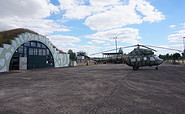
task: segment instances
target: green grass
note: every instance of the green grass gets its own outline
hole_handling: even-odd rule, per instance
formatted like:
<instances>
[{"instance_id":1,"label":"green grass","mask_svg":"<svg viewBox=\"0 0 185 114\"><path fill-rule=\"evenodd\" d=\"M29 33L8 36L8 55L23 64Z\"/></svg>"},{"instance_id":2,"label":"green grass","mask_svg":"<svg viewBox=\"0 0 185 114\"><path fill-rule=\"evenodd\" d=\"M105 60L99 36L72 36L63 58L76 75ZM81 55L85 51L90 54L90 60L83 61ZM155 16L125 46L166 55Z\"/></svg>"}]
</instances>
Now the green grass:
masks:
<instances>
[{"instance_id":1,"label":"green grass","mask_svg":"<svg viewBox=\"0 0 185 114\"><path fill-rule=\"evenodd\" d=\"M1 31L0 34L0 46L2 46L2 44L10 44L12 39L18 35L19 34L27 32L35 34L39 34L35 32L28 29L20 28L17 29L14 29L5 31Z\"/></svg>"}]
</instances>

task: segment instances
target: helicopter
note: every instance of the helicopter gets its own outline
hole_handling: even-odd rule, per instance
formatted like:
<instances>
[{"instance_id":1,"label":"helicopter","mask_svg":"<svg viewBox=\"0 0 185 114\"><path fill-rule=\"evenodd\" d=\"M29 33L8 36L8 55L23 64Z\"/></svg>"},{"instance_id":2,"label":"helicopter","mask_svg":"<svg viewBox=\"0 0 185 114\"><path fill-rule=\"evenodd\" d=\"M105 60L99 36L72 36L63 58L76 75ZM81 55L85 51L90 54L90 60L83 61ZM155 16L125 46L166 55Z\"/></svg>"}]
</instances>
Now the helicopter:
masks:
<instances>
[{"instance_id":1,"label":"helicopter","mask_svg":"<svg viewBox=\"0 0 185 114\"><path fill-rule=\"evenodd\" d=\"M130 46L124 47L119 47L123 49L127 48L136 47L133 51L132 51L126 55L122 55L121 59L122 57L124 62L124 63L131 67L133 67L133 70L137 70L141 67L148 66L156 66L155 69L158 70L158 66L163 63L163 59L159 58L158 56L154 54L154 52L158 52L157 51L149 47L160 48L170 50L172 50L182 52L179 50L168 48L154 46L144 45L137 44L137 45ZM99 53L105 54L105 52L113 51L117 49L113 49L111 50L104 51L97 53L91 55L101 54Z\"/></svg>"}]
</instances>

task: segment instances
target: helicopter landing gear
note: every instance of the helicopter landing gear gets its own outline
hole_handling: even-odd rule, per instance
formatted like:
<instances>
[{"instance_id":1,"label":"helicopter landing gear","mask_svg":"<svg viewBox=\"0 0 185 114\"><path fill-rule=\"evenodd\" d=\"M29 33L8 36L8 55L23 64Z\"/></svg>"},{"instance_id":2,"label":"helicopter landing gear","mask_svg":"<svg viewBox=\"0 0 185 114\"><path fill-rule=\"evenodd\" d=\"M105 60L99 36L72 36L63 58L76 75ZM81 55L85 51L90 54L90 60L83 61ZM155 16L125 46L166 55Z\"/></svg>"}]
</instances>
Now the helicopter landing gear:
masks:
<instances>
[{"instance_id":1,"label":"helicopter landing gear","mask_svg":"<svg viewBox=\"0 0 185 114\"><path fill-rule=\"evenodd\" d=\"M140 68L138 66L134 66L133 69L134 70L138 70Z\"/></svg>"},{"instance_id":2,"label":"helicopter landing gear","mask_svg":"<svg viewBox=\"0 0 185 114\"><path fill-rule=\"evenodd\" d=\"M154 69L157 70L158 70L158 66Z\"/></svg>"}]
</instances>

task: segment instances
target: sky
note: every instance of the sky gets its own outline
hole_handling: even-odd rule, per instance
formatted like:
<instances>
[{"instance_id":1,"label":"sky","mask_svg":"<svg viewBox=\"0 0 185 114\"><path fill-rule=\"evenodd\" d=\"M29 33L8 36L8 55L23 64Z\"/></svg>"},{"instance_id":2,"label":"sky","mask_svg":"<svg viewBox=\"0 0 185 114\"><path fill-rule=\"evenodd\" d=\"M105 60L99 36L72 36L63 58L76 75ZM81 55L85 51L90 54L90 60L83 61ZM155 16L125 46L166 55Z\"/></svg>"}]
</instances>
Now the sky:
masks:
<instances>
[{"instance_id":1,"label":"sky","mask_svg":"<svg viewBox=\"0 0 185 114\"><path fill-rule=\"evenodd\" d=\"M74 52L85 51L90 57L91 54L111 49L115 49L115 38L117 37L118 48L128 46L139 44L158 46L183 50L183 37L185 37L185 0L0 0L0 31L18 28L27 28L47 37L57 48L66 52L71 48ZM173 51L157 49L155 50L159 51L155 54L176 53ZM123 49L123 52L127 53L133 49ZM95 56L101 56L100 54Z\"/></svg>"}]
</instances>

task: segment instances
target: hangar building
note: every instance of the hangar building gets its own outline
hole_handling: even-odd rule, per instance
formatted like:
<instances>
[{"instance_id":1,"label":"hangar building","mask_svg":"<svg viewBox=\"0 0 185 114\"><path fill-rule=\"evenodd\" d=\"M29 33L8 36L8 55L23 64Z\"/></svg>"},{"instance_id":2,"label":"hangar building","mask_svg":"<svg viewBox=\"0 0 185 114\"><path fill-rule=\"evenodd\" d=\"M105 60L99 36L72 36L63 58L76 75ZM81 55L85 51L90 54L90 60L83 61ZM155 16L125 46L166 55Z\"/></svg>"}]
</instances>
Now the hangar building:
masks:
<instances>
[{"instance_id":1,"label":"hangar building","mask_svg":"<svg viewBox=\"0 0 185 114\"><path fill-rule=\"evenodd\" d=\"M65 67L69 66L69 62L70 62L69 58L69 54L64 53L63 51L59 50L44 36L40 35L37 33L33 31L26 29L24 29L20 28L22 29L17 29L5 31L0 32L0 72L6 72L12 70L19 70L34 69L41 68L60 67Z\"/></svg>"}]
</instances>

